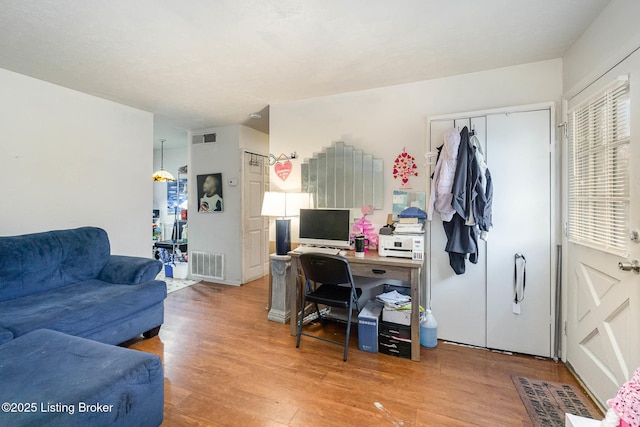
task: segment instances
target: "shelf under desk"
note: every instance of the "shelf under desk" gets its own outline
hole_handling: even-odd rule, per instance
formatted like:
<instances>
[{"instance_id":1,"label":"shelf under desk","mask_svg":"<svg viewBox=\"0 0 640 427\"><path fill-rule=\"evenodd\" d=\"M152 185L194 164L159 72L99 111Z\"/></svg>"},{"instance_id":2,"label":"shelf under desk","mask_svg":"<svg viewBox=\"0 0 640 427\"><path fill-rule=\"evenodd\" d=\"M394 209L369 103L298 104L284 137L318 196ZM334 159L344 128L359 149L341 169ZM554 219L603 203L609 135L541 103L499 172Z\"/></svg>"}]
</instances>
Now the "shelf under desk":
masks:
<instances>
[{"instance_id":1,"label":"shelf under desk","mask_svg":"<svg viewBox=\"0 0 640 427\"><path fill-rule=\"evenodd\" d=\"M411 360L420 361L419 318L419 311L420 291L419 287L420 271L423 265L423 261L416 261L406 258L382 257L374 252L366 252L365 257L361 258L355 256L353 251L348 251L344 257L349 261L353 276L369 277L384 280L398 280L410 285L412 300L411 327ZM298 273L300 269L299 260L300 253L292 251L287 254L291 256L291 267L288 275L287 284L289 291L291 311L290 324L290 335L297 335L297 323L303 283L298 280Z\"/></svg>"}]
</instances>

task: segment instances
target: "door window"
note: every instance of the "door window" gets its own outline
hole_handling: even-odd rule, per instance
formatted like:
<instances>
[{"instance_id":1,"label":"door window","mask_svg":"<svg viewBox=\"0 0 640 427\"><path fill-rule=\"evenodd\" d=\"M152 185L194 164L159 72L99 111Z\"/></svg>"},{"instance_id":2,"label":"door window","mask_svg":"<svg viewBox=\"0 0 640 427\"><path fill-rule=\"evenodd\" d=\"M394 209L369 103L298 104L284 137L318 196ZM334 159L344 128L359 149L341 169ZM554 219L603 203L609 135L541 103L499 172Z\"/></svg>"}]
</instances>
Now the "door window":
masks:
<instances>
[{"instance_id":1,"label":"door window","mask_svg":"<svg viewBox=\"0 0 640 427\"><path fill-rule=\"evenodd\" d=\"M623 77L597 95L569 112L568 131L569 151L569 188L568 235L571 242L591 247L623 256L627 256L629 204L630 94L628 76Z\"/></svg>"}]
</instances>

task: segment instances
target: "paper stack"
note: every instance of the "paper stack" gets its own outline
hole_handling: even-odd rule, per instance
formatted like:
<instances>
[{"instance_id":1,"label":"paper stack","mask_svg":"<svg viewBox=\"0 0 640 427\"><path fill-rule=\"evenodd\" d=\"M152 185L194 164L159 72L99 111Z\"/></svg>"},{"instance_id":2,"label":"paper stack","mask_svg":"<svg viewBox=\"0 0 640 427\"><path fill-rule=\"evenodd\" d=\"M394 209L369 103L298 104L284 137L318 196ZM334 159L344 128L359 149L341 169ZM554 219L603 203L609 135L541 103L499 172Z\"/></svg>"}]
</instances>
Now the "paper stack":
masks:
<instances>
[{"instance_id":1,"label":"paper stack","mask_svg":"<svg viewBox=\"0 0 640 427\"><path fill-rule=\"evenodd\" d=\"M384 293L377 296L376 299L384 304L382 315L382 320L386 322L390 322L402 325L411 325L411 297L400 293L395 290L388 292Z\"/></svg>"}]
</instances>

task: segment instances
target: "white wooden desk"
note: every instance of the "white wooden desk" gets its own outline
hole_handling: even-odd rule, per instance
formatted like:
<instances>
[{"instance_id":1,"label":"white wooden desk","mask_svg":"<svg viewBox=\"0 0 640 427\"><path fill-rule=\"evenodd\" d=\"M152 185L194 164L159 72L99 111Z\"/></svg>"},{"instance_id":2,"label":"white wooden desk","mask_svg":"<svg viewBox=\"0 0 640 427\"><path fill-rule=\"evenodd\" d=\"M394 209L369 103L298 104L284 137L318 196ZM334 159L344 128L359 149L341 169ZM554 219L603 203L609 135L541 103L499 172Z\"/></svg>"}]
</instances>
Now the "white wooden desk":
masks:
<instances>
[{"instance_id":1,"label":"white wooden desk","mask_svg":"<svg viewBox=\"0 0 640 427\"><path fill-rule=\"evenodd\" d=\"M423 265L423 261L416 261L406 258L382 257L375 252L367 252L364 258L356 258L353 251L347 251L345 257L349 262L353 276L358 276L382 279L399 280L411 286L412 303L411 324L411 360L420 361L419 318L419 311L420 291L419 287L420 271ZM291 256L291 265L287 282L290 292L290 305L291 309L290 326L290 335L296 335L298 314L300 311L302 284L298 279L298 273L300 269L299 260L300 253L292 251L287 254Z\"/></svg>"}]
</instances>

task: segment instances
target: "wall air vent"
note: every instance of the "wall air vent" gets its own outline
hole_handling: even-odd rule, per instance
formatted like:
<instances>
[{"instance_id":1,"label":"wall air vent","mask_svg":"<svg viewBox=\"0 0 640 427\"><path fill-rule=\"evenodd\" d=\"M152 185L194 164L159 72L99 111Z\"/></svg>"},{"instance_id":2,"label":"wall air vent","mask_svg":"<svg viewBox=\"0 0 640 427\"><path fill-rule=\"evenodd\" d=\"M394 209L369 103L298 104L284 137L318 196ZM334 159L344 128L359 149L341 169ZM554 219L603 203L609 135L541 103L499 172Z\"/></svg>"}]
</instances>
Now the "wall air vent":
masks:
<instances>
[{"instance_id":1,"label":"wall air vent","mask_svg":"<svg viewBox=\"0 0 640 427\"><path fill-rule=\"evenodd\" d=\"M191 251L189 257L189 263L191 267L191 272L192 276L197 276L205 279L214 280L224 280L224 254L212 254L203 252Z\"/></svg>"},{"instance_id":2,"label":"wall air vent","mask_svg":"<svg viewBox=\"0 0 640 427\"><path fill-rule=\"evenodd\" d=\"M210 133L212 134L198 135L194 135L192 138L192 144L199 144L216 142L216 133Z\"/></svg>"}]
</instances>

